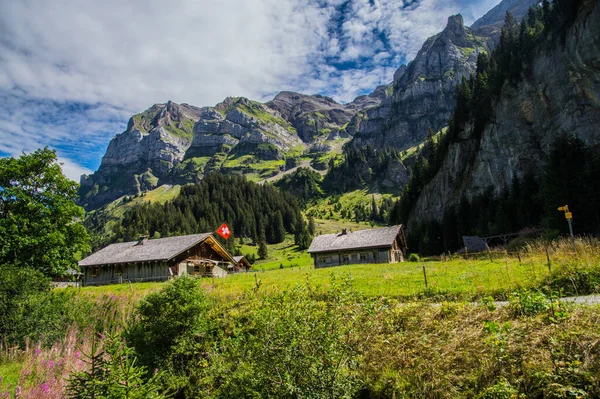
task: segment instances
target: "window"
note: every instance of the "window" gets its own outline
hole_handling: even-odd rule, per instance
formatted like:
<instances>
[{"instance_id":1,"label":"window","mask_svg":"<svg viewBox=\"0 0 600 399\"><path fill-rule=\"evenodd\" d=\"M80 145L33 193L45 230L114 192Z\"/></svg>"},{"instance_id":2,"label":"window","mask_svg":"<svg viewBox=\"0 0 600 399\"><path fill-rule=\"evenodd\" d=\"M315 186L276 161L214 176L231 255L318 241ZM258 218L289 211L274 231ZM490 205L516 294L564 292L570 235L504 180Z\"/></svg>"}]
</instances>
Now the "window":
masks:
<instances>
[{"instance_id":1,"label":"window","mask_svg":"<svg viewBox=\"0 0 600 399\"><path fill-rule=\"evenodd\" d=\"M98 267L93 267L92 270L92 277L94 278L99 276L100 272L100 268Z\"/></svg>"},{"instance_id":2,"label":"window","mask_svg":"<svg viewBox=\"0 0 600 399\"><path fill-rule=\"evenodd\" d=\"M367 258L367 254L363 253L361 253L360 256L360 260L366 260Z\"/></svg>"},{"instance_id":3,"label":"window","mask_svg":"<svg viewBox=\"0 0 600 399\"><path fill-rule=\"evenodd\" d=\"M358 260L358 256L357 254L353 254L352 257L352 261L354 262Z\"/></svg>"}]
</instances>

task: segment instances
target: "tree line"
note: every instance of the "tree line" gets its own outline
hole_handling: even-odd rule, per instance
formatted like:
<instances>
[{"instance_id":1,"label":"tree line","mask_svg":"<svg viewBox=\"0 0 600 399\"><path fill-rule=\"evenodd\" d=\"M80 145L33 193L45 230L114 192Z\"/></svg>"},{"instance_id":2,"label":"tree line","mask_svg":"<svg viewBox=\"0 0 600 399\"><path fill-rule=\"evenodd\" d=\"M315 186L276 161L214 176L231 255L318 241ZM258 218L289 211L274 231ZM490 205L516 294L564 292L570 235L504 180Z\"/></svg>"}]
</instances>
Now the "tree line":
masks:
<instances>
[{"instance_id":1,"label":"tree line","mask_svg":"<svg viewBox=\"0 0 600 399\"><path fill-rule=\"evenodd\" d=\"M134 206L125 212L124 217L113 226L111 241L133 241L143 234L155 238L215 231L222 223L226 223L236 237L247 238L256 243L264 242L274 244L282 242L285 238L286 233L295 234L298 243L307 248L310 243L308 228L296 199L288 193L283 193L269 185L260 185L247 181L245 177L236 175L223 175L214 173L207 176L198 184L183 186L178 197L163 204L155 203L146 203Z\"/></svg>"}]
</instances>

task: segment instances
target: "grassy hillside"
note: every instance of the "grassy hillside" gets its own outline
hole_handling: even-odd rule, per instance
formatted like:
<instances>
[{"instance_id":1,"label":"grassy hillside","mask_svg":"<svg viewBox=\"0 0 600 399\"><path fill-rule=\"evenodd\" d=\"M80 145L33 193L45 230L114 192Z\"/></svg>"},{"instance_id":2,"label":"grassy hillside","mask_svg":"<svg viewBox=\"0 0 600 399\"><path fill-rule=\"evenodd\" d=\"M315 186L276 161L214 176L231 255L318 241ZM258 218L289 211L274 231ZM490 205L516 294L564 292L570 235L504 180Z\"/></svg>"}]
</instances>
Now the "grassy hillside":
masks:
<instances>
[{"instance_id":1,"label":"grassy hillside","mask_svg":"<svg viewBox=\"0 0 600 399\"><path fill-rule=\"evenodd\" d=\"M86 226L98 239L103 240L107 238L116 222L121 219L127 210L134 206L144 203L164 203L175 198L179 195L181 188L179 185L163 185L153 190L148 191L139 196L124 196L110 203L99 209L88 213L85 222Z\"/></svg>"}]
</instances>

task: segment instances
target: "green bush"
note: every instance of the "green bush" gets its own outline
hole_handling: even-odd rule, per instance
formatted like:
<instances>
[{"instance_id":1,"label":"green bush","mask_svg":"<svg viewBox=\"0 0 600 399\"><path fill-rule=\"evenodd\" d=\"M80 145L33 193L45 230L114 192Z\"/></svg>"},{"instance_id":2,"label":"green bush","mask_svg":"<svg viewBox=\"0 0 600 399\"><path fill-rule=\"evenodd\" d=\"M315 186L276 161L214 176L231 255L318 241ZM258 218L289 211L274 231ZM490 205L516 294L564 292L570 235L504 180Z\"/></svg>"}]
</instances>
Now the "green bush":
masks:
<instances>
[{"instance_id":1,"label":"green bush","mask_svg":"<svg viewBox=\"0 0 600 399\"><path fill-rule=\"evenodd\" d=\"M410 255L409 253L408 261L411 262L419 262L420 260L419 255L415 253L411 253Z\"/></svg>"},{"instance_id":2,"label":"green bush","mask_svg":"<svg viewBox=\"0 0 600 399\"><path fill-rule=\"evenodd\" d=\"M267 398L349 398L354 396L362 386L358 371L360 356L369 344L368 340L359 337L356 333L364 321L365 309L355 302L356 298L345 281L340 284L334 280L332 290L325 298L316 294L310 286L299 286L291 290L256 298L227 325L230 332L221 342L219 350L210 356L209 377L204 380L210 382L205 392L197 392L195 397L204 397L211 391L212 397L223 398L256 397Z\"/></svg>"},{"instance_id":3,"label":"green bush","mask_svg":"<svg viewBox=\"0 0 600 399\"><path fill-rule=\"evenodd\" d=\"M65 304L70 300L70 296L66 294L52 294L50 280L39 271L29 268L4 265L0 267L0 337L4 337L11 343L23 346L27 337L37 341L43 338L43 342L53 342L56 338L61 338L67 327L64 322L65 316Z\"/></svg>"},{"instance_id":4,"label":"green bush","mask_svg":"<svg viewBox=\"0 0 600 399\"><path fill-rule=\"evenodd\" d=\"M477 399L516 399L520 398L519 394L517 389L510 384L506 379L502 378L499 382L494 385L489 387L481 394L477 396Z\"/></svg>"},{"instance_id":5,"label":"green bush","mask_svg":"<svg viewBox=\"0 0 600 399\"><path fill-rule=\"evenodd\" d=\"M198 345L202 343L201 334L208 326L206 316L212 304L205 295L201 285L201 280L193 277L181 277L170 282L161 291L150 294L139 304L130 327L125 334L126 341L131 344L139 355L142 363L150 369L160 367L169 362L173 362L177 366L187 364L186 357L193 357Z\"/></svg>"}]
</instances>

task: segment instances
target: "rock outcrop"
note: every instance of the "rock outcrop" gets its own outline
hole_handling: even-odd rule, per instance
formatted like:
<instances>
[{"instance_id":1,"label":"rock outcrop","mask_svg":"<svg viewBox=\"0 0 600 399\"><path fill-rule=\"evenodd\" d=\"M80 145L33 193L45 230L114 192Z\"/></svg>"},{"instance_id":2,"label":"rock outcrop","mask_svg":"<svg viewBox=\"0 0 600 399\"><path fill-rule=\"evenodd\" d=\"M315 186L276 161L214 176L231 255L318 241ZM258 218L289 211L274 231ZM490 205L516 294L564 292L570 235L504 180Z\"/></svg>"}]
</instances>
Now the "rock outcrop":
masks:
<instances>
[{"instance_id":1,"label":"rock outcrop","mask_svg":"<svg viewBox=\"0 0 600 399\"><path fill-rule=\"evenodd\" d=\"M353 122L357 127L357 132L354 137L353 144L359 146L369 144L375 147L393 146L403 150L422 142L432 130L437 131L446 125L455 104L454 97L455 88L463 77L468 77L475 71L477 58L480 52L488 50L485 39L478 36L469 28L465 27L462 15L450 16L444 31L428 39L412 62L407 66L402 65L394 75L395 80L391 88L392 94L384 98L380 105L357 114Z\"/></svg>"},{"instance_id":2,"label":"rock outcrop","mask_svg":"<svg viewBox=\"0 0 600 399\"><path fill-rule=\"evenodd\" d=\"M140 114L134 115L129 121L127 130L112 139L97 171L91 175L83 175L81 179L80 196L82 203L86 209L93 209L126 194L136 194L143 190L155 188L165 176L169 174L171 169L182 160L192 141L193 124L200 118L201 109L185 104L180 105L169 101L165 104L157 104Z\"/></svg>"},{"instance_id":3,"label":"rock outcrop","mask_svg":"<svg viewBox=\"0 0 600 399\"><path fill-rule=\"evenodd\" d=\"M492 186L498 194L502 188L509 185L514 176L521 178L530 168L541 171L555 135L565 131L572 134L591 146L600 146L600 6L583 13L568 32L563 45L557 43L554 49L539 51L528 74L524 74L517 87L505 85L501 96L495 105L493 123L488 124L478 142L471 138L468 129L458 143L452 145L439 172L424 188L412 213L409 226L417 221L442 220L445 207L458 204L463 196L470 199Z\"/></svg>"}]
</instances>

